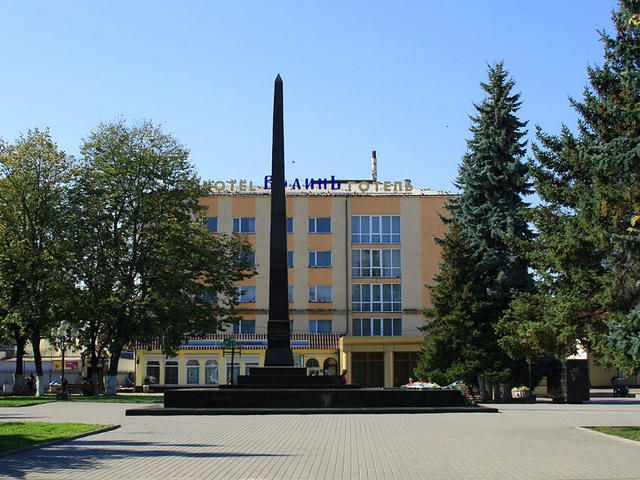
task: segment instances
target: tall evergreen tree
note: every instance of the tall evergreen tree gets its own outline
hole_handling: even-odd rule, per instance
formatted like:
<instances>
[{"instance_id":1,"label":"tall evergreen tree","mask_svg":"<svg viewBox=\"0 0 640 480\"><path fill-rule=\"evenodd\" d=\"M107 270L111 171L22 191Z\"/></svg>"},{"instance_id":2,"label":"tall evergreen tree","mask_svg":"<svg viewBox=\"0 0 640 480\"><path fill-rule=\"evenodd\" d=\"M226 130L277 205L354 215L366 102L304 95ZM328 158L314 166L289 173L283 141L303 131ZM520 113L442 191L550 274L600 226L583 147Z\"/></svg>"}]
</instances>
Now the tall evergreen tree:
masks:
<instances>
[{"instance_id":1,"label":"tall evergreen tree","mask_svg":"<svg viewBox=\"0 0 640 480\"><path fill-rule=\"evenodd\" d=\"M536 241L523 244L536 272L538 293L519 297L506 316L501 326L508 348L512 353L527 342L540 344L541 336L553 331L555 341L546 346L555 353L564 354L576 349L576 339L595 352L604 363L631 370L640 367L638 307L640 302L640 251L634 237L627 231L632 218L640 208L640 0L622 0L613 17L616 33L615 37L600 33L604 48L603 66L588 68L589 83L581 100L570 100L579 117L578 131L575 135L565 126L557 137L538 130L531 171L541 203L529 212L537 233ZM532 313L525 323L518 318L524 309Z\"/></svg>"},{"instance_id":2,"label":"tall evergreen tree","mask_svg":"<svg viewBox=\"0 0 640 480\"><path fill-rule=\"evenodd\" d=\"M488 82L480 83L487 96L480 104L475 105L476 115L472 117L471 138L468 142L468 152L463 158L456 183L461 192L447 207L451 215L452 228L442 241L443 259L435 285L431 289L433 308L426 311L425 340L422 359L417 372L425 378L435 374L440 381L461 378L471 382L482 376L493 382L506 381L515 374L514 365L499 346L495 330L498 320L516 292L529 291L533 286L525 261L512 251L511 242L530 238L531 234L521 214L526 205L522 197L529 193L527 167L524 163L526 126L516 115L521 105L520 94L512 92L516 84L500 62L488 68Z\"/></svg>"}]
</instances>

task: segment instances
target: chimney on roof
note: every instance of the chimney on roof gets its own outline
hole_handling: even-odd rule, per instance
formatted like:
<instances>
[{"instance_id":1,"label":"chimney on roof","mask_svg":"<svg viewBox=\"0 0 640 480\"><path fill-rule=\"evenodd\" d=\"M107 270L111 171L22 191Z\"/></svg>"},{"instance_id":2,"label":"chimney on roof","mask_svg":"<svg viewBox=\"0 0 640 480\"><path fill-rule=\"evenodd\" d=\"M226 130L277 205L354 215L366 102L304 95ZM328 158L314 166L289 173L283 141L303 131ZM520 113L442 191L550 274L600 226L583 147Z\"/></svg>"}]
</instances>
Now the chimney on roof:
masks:
<instances>
[{"instance_id":1,"label":"chimney on roof","mask_svg":"<svg viewBox=\"0 0 640 480\"><path fill-rule=\"evenodd\" d=\"M371 178L373 182L377 182L377 161L376 152L374 149L371 154Z\"/></svg>"}]
</instances>

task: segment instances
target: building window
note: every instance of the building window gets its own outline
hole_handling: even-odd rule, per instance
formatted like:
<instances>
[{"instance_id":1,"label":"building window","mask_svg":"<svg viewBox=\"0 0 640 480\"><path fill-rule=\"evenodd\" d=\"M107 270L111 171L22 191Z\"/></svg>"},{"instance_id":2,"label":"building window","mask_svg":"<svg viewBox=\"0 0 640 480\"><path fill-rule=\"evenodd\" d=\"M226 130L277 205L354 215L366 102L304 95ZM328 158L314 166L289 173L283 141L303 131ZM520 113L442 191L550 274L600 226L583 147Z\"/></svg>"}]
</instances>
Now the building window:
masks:
<instances>
[{"instance_id":1,"label":"building window","mask_svg":"<svg viewBox=\"0 0 640 480\"><path fill-rule=\"evenodd\" d=\"M255 251L251 251L240 255L240 257L238 260L238 265L240 264L244 264L248 266L248 268L255 268L256 266L256 256Z\"/></svg>"},{"instance_id":2,"label":"building window","mask_svg":"<svg viewBox=\"0 0 640 480\"><path fill-rule=\"evenodd\" d=\"M333 358L328 358L324 361L323 365L324 375L338 375L338 367L337 360Z\"/></svg>"},{"instance_id":3,"label":"building window","mask_svg":"<svg viewBox=\"0 0 640 480\"><path fill-rule=\"evenodd\" d=\"M234 217L233 220L233 233L255 233L255 217Z\"/></svg>"},{"instance_id":4,"label":"building window","mask_svg":"<svg viewBox=\"0 0 640 480\"><path fill-rule=\"evenodd\" d=\"M218 218L216 217L208 217L204 220L208 230L215 233L218 232Z\"/></svg>"},{"instance_id":5,"label":"building window","mask_svg":"<svg viewBox=\"0 0 640 480\"><path fill-rule=\"evenodd\" d=\"M286 222L287 229L287 233L294 233L294 218L292 217L287 217Z\"/></svg>"},{"instance_id":6,"label":"building window","mask_svg":"<svg viewBox=\"0 0 640 480\"><path fill-rule=\"evenodd\" d=\"M207 360L205 364L205 384L219 384L219 373L218 364L216 360Z\"/></svg>"},{"instance_id":7,"label":"building window","mask_svg":"<svg viewBox=\"0 0 640 480\"><path fill-rule=\"evenodd\" d=\"M383 352L353 352L351 366L352 364L351 382L358 384L365 388L380 387L384 386L384 356Z\"/></svg>"},{"instance_id":8,"label":"building window","mask_svg":"<svg viewBox=\"0 0 640 480\"><path fill-rule=\"evenodd\" d=\"M364 216L354 215L352 218L352 243L357 244L397 244L401 243L401 236L400 215Z\"/></svg>"},{"instance_id":9,"label":"building window","mask_svg":"<svg viewBox=\"0 0 640 480\"><path fill-rule=\"evenodd\" d=\"M288 251L287 254L287 264L288 268L293 268L294 266L294 252L292 251Z\"/></svg>"},{"instance_id":10,"label":"building window","mask_svg":"<svg viewBox=\"0 0 640 480\"><path fill-rule=\"evenodd\" d=\"M200 365L197 360L188 360L186 364L187 380L187 384L199 384L199 369Z\"/></svg>"},{"instance_id":11,"label":"building window","mask_svg":"<svg viewBox=\"0 0 640 480\"><path fill-rule=\"evenodd\" d=\"M309 233L331 233L331 217L313 217L309 219Z\"/></svg>"},{"instance_id":12,"label":"building window","mask_svg":"<svg viewBox=\"0 0 640 480\"><path fill-rule=\"evenodd\" d=\"M353 318L353 336L402 336L402 318Z\"/></svg>"},{"instance_id":13,"label":"building window","mask_svg":"<svg viewBox=\"0 0 640 480\"><path fill-rule=\"evenodd\" d=\"M414 369L417 367L420 355L420 352L412 352L393 352L393 359L394 386L399 387L406 383L410 377L414 377Z\"/></svg>"},{"instance_id":14,"label":"building window","mask_svg":"<svg viewBox=\"0 0 640 480\"><path fill-rule=\"evenodd\" d=\"M309 267L313 268L330 267L332 266L332 258L331 251L310 251L309 254Z\"/></svg>"},{"instance_id":15,"label":"building window","mask_svg":"<svg viewBox=\"0 0 640 480\"><path fill-rule=\"evenodd\" d=\"M315 358L311 358L306 361L305 365L310 375L318 375L320 371L320 366L318 360L314 359Z\"/></svg>"},{"instance_id":16,"label":"building window","mask_svg":"<svg viewBox=\"0 0 640 480\"><path fill-rule=\"evenodd\" d=\"M324 319L320 320L309 320L309 329L310 333L330 333L332 330L332 320L328 319Z\"/></svg>"},{"instance_id":17,"label":"building window","mask_svg":"<svg viewBox=\"0 0 640 480\"><path fill-rule=\"evenodd\" d=\"M256 300L256 286L238 286L237 289L238 294L236 298L237 302L242 303L254 303Z\"/></svg>"},{"instance_id":18,"label":"building window","mask_svg":"<svg viewBox=\"0 0 640 480\"><path fill-rule=\"evenodd\" d=\"M236 363L233 366L233 372L230 364L227 365L226 370L226 377L228 382L230 380L229 379L233 377L233 384L237 384L238 380L238 376L240 375L240 365Z\"/></svg>"},{"instance_id":19,"label":"building window","mask_svg":"<svg viewBox=\"0 0 640 480\"><path fill-rule=\"evenodd\" d=\"M290 303L294 303L294 287L291 285L289 285L288 288L288 302Z\"/></svg>"},{"instance_id":20,"label":"building window","mask_svg":"<svg viewBox=\"0 0 640 480\"><path fill-rule=\"evenodd\" d=\"M248 320L242 319L235 323L234 322L233 329L233 334L251 334L255 333L256 329L256 320Z\"/></svg>"},{"instance_id":21,"label":"building window","mask_svg":"<svg viewBox=\"0 0 640 480\"><path fill-rule=\"evenodd\" d=\"M144 384L148 385L155 384L159 384L160 370L160 365L159 361L148 361L146 364L146 376L144 380Z\"/></svg>"},{"instance_id":22,"label":"building window","mask_svg":"<svg viewBox=\"0 0 640 480\"><path fill-rule=\"evenodd\" d=\"M332 286L314 286L309 288L309 302L316 303L321 303L332 302Z\"/></svg>"},{"instance_id":23,"label":"building window","mask_svg":"<svg viewBox=\"0 0 640 480\"><path fill-rule=\"evenodd\" d=\"M178 384L178 363L175 361L166 361L165 364L165 385L173 385Z\"/></svg>"},{"instance_id":24,"label":"building window","mask_svg":"<svg viewBox=\"0 0 640 480\"><path fill-rule=\"evenodd\" d=\"M352 310L355 312L398 312L402 311L401 294L401 284L352 284Z\"/></svg>"},{"instance_id":25,"label":"building window","mask_svg":"<svg viewBox=\"0 0 640 480\"><path fill-rule=\"evenodd\" d=\"M352 275L354 278L365 277L401 278L401 253L400 249L354 249L352 252Z\"/></svg>"}]
</instances>

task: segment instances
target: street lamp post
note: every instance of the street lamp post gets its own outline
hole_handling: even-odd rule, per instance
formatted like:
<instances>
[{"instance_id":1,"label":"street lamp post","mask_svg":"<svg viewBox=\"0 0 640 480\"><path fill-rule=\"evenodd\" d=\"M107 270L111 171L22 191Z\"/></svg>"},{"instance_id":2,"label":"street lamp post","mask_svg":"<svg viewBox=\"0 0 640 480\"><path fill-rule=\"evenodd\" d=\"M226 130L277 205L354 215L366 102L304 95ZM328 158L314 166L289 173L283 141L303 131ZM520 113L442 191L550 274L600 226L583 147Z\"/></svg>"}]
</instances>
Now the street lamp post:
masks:
<instances>
[{"instance_id":1,"label":"street lamp post","mask_svg":"<svg viewBox=\"0 0 640 480\"><path fill-rule=\"evenodd\" d=\"M227 383L231 385L235 384L234 379L235 353L237 349L241 356L241 344L233 337L225 339L222 343L223 349L223 357L229 350L231 354L231 368L230 377Z\"/></svg>"},{"instance_id":2,"label":"street lamp post","mask_svg":"<svg viewBox=\"0 0 640 480\"><path fill-rule=\"evenodd\" d=\"M68 400L68 392L66 391L65 378L65 354L67 347L71 347L75 346L75 341L79 334L78 329L69 324L67 320L60 322L59 326L51 329L51 336L55 346L61 350L61 392L56 396L60 400Z\"/></svg>"}]
</instances>

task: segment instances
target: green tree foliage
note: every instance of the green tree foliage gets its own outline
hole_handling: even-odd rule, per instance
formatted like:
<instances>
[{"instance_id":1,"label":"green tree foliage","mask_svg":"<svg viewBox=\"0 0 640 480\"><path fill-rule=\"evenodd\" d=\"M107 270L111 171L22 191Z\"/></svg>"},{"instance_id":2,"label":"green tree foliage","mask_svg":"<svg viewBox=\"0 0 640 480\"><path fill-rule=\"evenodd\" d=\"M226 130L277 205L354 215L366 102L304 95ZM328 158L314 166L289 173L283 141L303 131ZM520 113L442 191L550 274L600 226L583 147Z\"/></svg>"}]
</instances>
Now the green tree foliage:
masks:
<instances>
[{"instance_id":1,"label":"green tree foliage","mask_svg":"<svg viewBox=\"0 0 640 480\"><path fill-rule=\"evenodd\" d=\"M136 342L147 342L157 338L163 339L163 347L168 352L175 350L187 334L216 331L224 323L234 320L235 290L234 283L252 274L246 260L249 247L246 241L235 237L215 236L209 233L203 223L203 209L197 201L205 193L188 160L188 151L172 137L148 121L129 128L123 121L100 125L91 133L82 146L83 161L72 196L75 212L74 216L75 272L81 300L83 341L90 350L92 363L104 348L110 352L108 393L113 392L118 363L122 350Z\"/></svg>"},{"instance_id":2,"label":"green tree foliage","mask_svg":"<svg viewBox=\"0 0 640 480\"><path fill-rule=\"evenodd\" d=\"M588 68L589 85L585 89L582 100L570 100L579 117L578 131L575 135L565 126L557 136L547 134L538 129L531 170L535 188L542 202L528 213L538 235L534 242L524 242L520 247L527 253L536 273L538 293L519 297L511 307L501 327L511 350L517 350L518 338L535 350L535 345L546 345L547 351L566 354L575 349L577 340L595 352L604 363L624 368L640 365L640 358L629 358L634 335L638 337L636 308L640 301L640 251L636 238L628 230L630 221L640 206L640 26L636 20L640 14L640 0L623 0L613 18L616 29L615 38L601 32L604 49L603 66ZM524 322L519 316L524 311L530 314Z\"/></svg>"},{"instance_id":3,"label":"green tree foliage","mask_svg":"<svg viewBox=\"0 0 640 480\"><path fill-rule=\"evenodd\" d=\"M18 347L18 353L22 355L26 337L31 341L38 380L38 393L42 393L44 387L42 383L43 372L40 345L41 338L47 334L51 325L66 314L65 291L69 284L68 265L64 239L67 226L66 208L68 187L71 180L72 160L57 148L48 131L34 130L19 138L15 144L4 144L0 146L0 266L0 303L4 312L5 329L11 331ZM19 367L16 373L18 378L22 373Z\"/></svg>"},{"instance_id":4,"label":"green tree foliage","mask_svg":"<svg viewBox=\"0 0 640 480\"><path fill-rule=\"evenodd\" d=\"M510 243L529 239L531 234L521 213L526 206L522 197L529 192L526 166L522 160L525 153L525 125L516 116L521 104L519 94L512 92L515 85L501 62L489 67L487 83L480 83L487 97L475 107L477 114L472 117L471 138L468 142L468 152L463 159L456 183L462 194L447 206L451 216L451 229L440 243L443 249L443 261L431 292L433 308L426 310L425 341L422 358L417 373L422 377L446 381L462 378L473 382L480 376L493 381L504 381L513 376L517 367L498 344L495 326L516 292L532 290L532 282L525 261L512 250Z\"/></svg>"}]
</instances>

